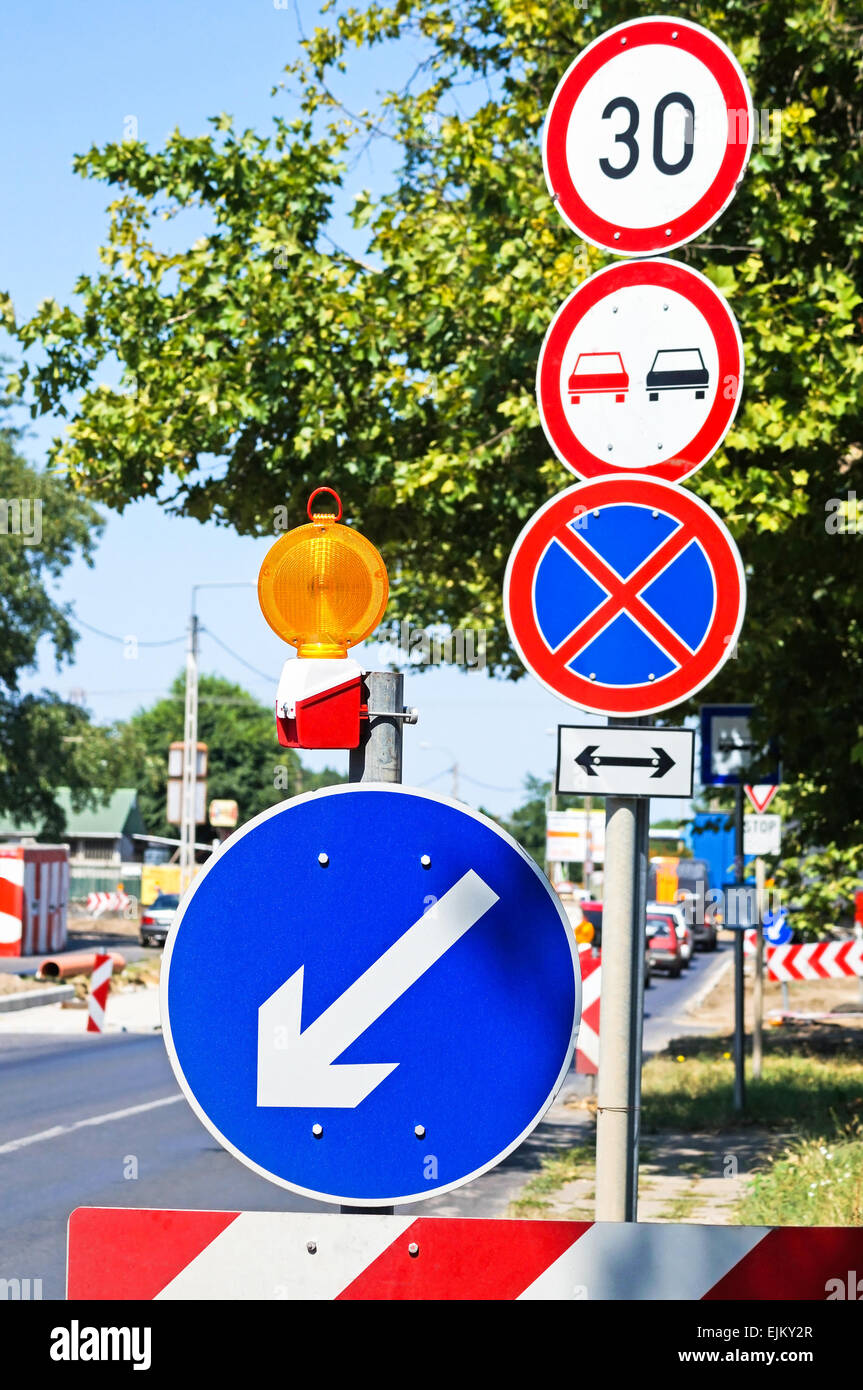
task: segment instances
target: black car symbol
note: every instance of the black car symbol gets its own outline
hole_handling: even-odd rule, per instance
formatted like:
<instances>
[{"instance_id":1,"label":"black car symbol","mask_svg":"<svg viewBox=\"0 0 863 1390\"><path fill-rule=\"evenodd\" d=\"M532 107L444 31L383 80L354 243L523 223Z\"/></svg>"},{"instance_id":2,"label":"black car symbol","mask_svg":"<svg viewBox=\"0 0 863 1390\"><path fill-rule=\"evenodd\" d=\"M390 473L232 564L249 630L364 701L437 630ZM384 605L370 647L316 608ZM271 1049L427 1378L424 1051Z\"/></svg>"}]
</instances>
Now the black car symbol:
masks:
<instances>
[{"instance_id":1,"label":"black car symbol","mask_svg":"<svg viewBox=\"0 0 863 1390\"><path fill-rule=\"evenodd\" d=\"M658 400L660 391L671 390L695 389L695 399L704 399L705 389L709 383L709 376L699 348L660 350L656 352L652 366L645 379L650 401Z\"/></svg>"}]
</instances>

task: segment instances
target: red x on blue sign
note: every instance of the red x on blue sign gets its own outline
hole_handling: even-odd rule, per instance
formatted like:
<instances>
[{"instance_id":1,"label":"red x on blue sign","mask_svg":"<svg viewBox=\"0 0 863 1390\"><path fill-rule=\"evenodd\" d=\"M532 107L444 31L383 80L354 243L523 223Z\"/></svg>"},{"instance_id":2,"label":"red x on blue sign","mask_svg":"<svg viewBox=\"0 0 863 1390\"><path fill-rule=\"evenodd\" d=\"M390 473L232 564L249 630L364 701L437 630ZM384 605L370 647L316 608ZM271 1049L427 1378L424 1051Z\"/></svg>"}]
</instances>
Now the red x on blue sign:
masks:
<instances>
[{"instance_id":1,"label":"red x on blue sign","mask_svg":"<svg viewBox=\"0 0 863 1390\"><path fill-rule=\"evenodd\" d=\"M504 608L511 639L526 667L548 690L582 709L612 716L651 714L686 700L713 677L733 650L745 610L745 581L739 551L724 525L704 502L676 485L632 474L611 476L576 485L552 499L532 517L512 549L504 584Z\"/></svg>"}]
</instances>

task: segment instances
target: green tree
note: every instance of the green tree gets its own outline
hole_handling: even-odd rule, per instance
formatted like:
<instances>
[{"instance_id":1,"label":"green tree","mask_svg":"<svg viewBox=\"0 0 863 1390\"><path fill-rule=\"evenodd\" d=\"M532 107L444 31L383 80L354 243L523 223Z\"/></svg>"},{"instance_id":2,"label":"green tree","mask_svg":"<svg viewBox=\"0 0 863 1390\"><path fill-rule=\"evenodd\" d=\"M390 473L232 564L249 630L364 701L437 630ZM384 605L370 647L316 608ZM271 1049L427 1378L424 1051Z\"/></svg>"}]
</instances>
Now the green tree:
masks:
<instances>
[{"instance_id":1,"label":"green tree","mask_svg":"<svg viewBox=\"0 0 863 1390\"><path fill-rule=\"evenodd\" d=\"M653 0L610 0L584 8L563 0L379 0L362 7L330 2L286 80L302 104L297 119L275 118L269 135L239 130L223 115L205 137L172 136L160 151L135 141L87 151L75 167L115 191L100 273L81 277L73 306L45 300L31 320L19 322L7 297L2 310L26 357L9 384L39 411L71 412L52 454L74 485L113 507L149 492L190 515L226 520L245 533L266 529L274 507L286 503L297 520L310 487L328 481L343 490L349 513L380 545L395 571L394 597L401 619L486 627L490 662L498 673L519 674L502 622L500 591L507 554L527 515L570 480L544 441L532 392L536 357L552 312L573 287L608 258L579 242L556 215L542 178L537 138L549 98L565 67L585 44L615 23L655 11ZM722 450L690 481L733 527L750 573L749 615L737 657L710 688L710 698L758 699L767 727L782 734L786 771L814 790L800 794L800 816L807 833L846 842L863 839L861 687L863 639L856 600L859 538L825 533L825 508L848 493L861 458L861 248L856 221L863 170L860 7L840 0L725 0L725 4L690 2L674 8L725 38L747 71L758 109L781 111L781 140L757 145L739 194L715 228L676 255L706 273L728 298L741 324L748 363L742 408ZM373 111L347 114L338 98L339 77L358 52L406 38L423 49L417 74ZM355 257L328 240L331 211L359 142L373 138L395 141L397 169L388 192L356 198L353 223L367 235L367 252ZM193 243L163 247L162 222L191 207L209 213L212 229ZM122 372L115 387L100 375L115 358Z\"/></svg>"},{"instance_id":2,"label":"green tree","mask_svg":"<svg viewBox=\"0 0 863 1390\"><path fill-rule=\"evenodd\" d=\"M76 554L92 565L92 554L102 523L93 505L71 494L58 479L36 472L21 455L16 432L0 429L0 810L25 824L36 820L52 837L63 833L64 817L54 798L59 785L69 787L75 809L95 802L115 785L116 770L122 757L122 739L108 729L94 726L85 711L48 690L23 693L22 677L36 666L38 644L45 639L52 646L58 670L72 657L76 637L70 607L56 600L55 586Z\"/></svg>"},{"instance_id":3,"label":"green tree","mask_svg":"<svg viewBox=\"0 0 863 1390\"><path fill-rule=\"evenodd\" d=\"M207 799L232 799L238 802L241 824L287 797L345 780L330 768L316 774L303 767L297 753L278 745L273 713L240 686L215 675L201 675L199 685L198 737L208 745ZM168 748L171 742L183 739L185 676L180 673L173 683L169 695L135 714L119 728L125 740L126 758L120 782L137 787L141 814L150 833L176 837L178 828L166 822Z\"/></svg>"},{"instance_id":4,"label":"green tree","mask_svg":"<svg viewBox=\"0 0 863 1390\"><path fill-rule=\"evenodd\" d=\"M551 783L529 773L524 781L525 797L521 804L506 818L495 818L542 867L546 864L546 817L550 802ZM582 797L558 795L556 799L557 808L561 810L585 805Z\"/></svg>"}]
</instances>

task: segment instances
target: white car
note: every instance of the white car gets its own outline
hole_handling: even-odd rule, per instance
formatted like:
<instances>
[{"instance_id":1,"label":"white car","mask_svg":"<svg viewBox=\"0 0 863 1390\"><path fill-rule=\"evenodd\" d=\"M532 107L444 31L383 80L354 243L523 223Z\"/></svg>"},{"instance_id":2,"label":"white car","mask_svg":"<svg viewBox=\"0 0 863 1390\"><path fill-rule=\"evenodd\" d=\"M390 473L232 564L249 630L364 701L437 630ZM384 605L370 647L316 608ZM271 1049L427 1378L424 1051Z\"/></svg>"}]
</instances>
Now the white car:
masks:
<instances>
[{"instance_id":1,"label":"white car","mask_svg":"<svg viewBox=\"0 0 863 1390\"><path fill-rule=\"evenodd\" d=\"M693 936L692 929L687 923L684 909L678 904L651 902L647 904L647 916L664 916L673 919L681 956L684 967L688 967L691 961L693 953Z\"/></svg>"}]
</instances>

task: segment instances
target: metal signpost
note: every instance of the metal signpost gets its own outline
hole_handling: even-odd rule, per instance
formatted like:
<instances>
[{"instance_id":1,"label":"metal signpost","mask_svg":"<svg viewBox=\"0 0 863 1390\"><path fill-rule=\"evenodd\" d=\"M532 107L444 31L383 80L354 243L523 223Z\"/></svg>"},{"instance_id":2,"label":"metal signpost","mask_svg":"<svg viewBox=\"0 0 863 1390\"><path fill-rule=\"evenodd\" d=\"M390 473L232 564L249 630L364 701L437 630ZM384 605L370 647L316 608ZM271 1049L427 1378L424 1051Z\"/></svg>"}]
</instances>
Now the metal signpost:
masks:
<instances>
[{"instance_id":1,"label":"metal signpost","mask_svg":"<svg viewBox=\"0 0 863 1390\"><path fill-rule=\"evenodd\" d=\"M705 786L733 786L735 793L735 884L740 892L745 880L745 859L747 854L780 853L781 819L777 816L744 816L745 795L756 806L768 806L781 776L778 754L772 740L766 746L754 737L752 727L754 708L751 704L703 705L700 711L701 741L701 783ZM734 938L734 961L735 971L734 1104L737 1111L745 1109L744 943L742 929L737 929ZM762 915L756 909L756 965L763 953ZM755 768L760 778L759 784L746 784L745 779Z\"/></svg>"},{"instance_id":2,"label":"metal signpost","mask_svg":"<svg viewBox=\"0 0 863 1390\"><path fill-rule=\"evenodd\" d=\"M563 303L546 336L538 364L537 395L542 424L558 458L584 481L553 498L530 519L513 547L504 582L504 610L510 637L526 668L548 689L577 708L609 716L609 729L562 733L557 789L607 795L597 1159L597 1218L636 1220L644 919L650 795L679 776L678 758L650 731L628 727L687 699L710 680L733 652L745 608L745 579L738 550L721 521L703 502L677 486L717 450L735 415L742 387L743 355L738 327L722 296L705 278L674 261L655 259L615 265L590 277ZM564 73L550 104L542 141L547 184L561 216L578 235L617 255L643 257L684 245L713 223L734 196L749 157L753 134L752 100L740 67L723 43L699 26L667 16L620 24L587 46Z\"/></svg>"},{"instance_id":3,"label":"metal signpost","mask_svg":"<svg viewBox=\"0 0 863 1390\"><path fill-rule=\"evenodd\" d=\"M166 1046L179 1083L196 1114L224 1147L255 1171L282 1186L328 1202L380 1208L443 1193L478 1176L506 1156L538 1124L570 1065L579 1020L580 984L574 935L557 896L532 859L494 823L447 798L394 785L335 786L292 799L263 813L236 832L196 878L167 940L162 977L162 1017ZM242 924L244 971L234 968L238 924Z\"/></svg>"}]
</instances>

